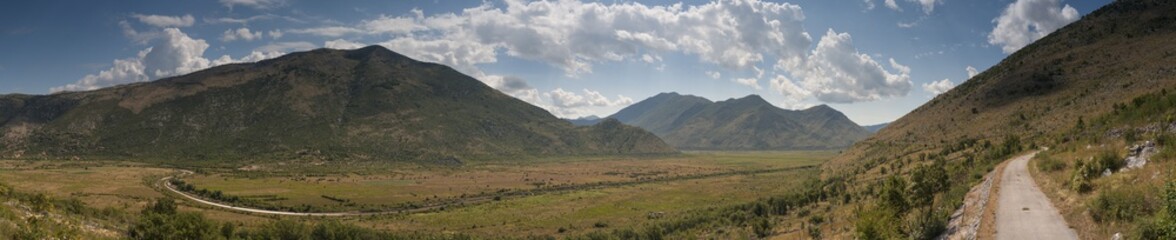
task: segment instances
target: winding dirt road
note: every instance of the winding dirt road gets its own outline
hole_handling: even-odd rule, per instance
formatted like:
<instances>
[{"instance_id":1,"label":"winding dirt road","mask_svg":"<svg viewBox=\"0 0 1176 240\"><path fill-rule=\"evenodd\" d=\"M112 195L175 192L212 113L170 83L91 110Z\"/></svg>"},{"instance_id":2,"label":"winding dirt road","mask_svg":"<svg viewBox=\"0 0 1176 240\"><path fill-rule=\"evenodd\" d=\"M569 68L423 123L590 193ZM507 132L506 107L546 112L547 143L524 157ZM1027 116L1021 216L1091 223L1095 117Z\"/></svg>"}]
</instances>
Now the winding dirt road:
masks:
<instances>
[{"instance_id":1,"label":"winding dirt road","mask_svg":"<svg viewBox=\"0 0 1176 240\"><path fill-rule=\"evenodd\" d=\"M180 191L174 188L169 180L170 180L175 176L168 176L159 180L158 184L164 188L176 194L178 194L190 200L216 207L235 211L262 214L282 215L293 216L322 216L331 217L375 215L396 213L401 211L379 212L341 212L319 213L306 213L268 210L249 208L232 206L205 200ZM180 176L192 174L193 172L186 170L181 170Z\"/></svg>"},{"instance_id":2,"label":"winding dirt road","mask_svg":"<svg viewBox=\"0 0 1176 240\"><path fill-rule=\"evenodd\" d=\"M1078 239L1074 230L1070 228L1058 211L1051 203L1048 197L1041 192L1028 170L1028 161L1036 153L1031 153L1011 159L1001 175L1002 180L999 185L999 195L996 212L996 239L1022 239L1045 240Z\"/></svg>"}]
</instances>

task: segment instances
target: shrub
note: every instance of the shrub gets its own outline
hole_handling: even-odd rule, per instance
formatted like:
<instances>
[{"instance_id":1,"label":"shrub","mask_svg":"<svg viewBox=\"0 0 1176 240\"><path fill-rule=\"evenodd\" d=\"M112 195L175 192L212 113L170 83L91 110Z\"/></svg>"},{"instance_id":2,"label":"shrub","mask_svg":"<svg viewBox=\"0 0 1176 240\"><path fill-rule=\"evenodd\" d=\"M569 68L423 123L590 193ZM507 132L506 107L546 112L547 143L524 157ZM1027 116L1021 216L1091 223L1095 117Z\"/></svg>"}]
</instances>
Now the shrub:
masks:
<instances>
[{"instance_id":1,"label":"shrub","mask_svg":"<svg viewBox=\"0 0 1176 240\"><path fill-rule=\"evenodd\" d=\"M1100 152L1095 158L1097 168L1095 169L1099 172L1096 174L1101 174L1101 172L1107 169L1112 171L1116 171L1123 167L1124 163L1118 152L1111 150L1106 150Z\"/></svg>"},{"instance_id":2,"label":"shrub","mask_svg":"<svg viewBox=\"0 0 1176 240\"><path fill-rule=\"evenodd\" d=\"M769 236L773 233L773 229L774 227L771 221L768 220L768 218L760 218L760 220L753 225L753 231L758 237L763 238Z\"/></svg>"},{"instance_id":3,"label":"shrub","mask_svg":"<svg viewBox=\"0 0 1176 240\"><path fill-rule=\"evenodd\" d=\"M1035 157L1037 169L1043 172L1051 172L1061 170L1066 167L1066 163L1056 158L1052 157L1052 155L1047 152L1039 152Z\"/></svg>"},{"instance_id":4,"label":"shrub","mask_svg":"<svg viewBox=\"0 0 1176 240\"><path fill-rule=\"evenodd\" d=\"M1145 191L1136 187L1124 187L1102 190L1088 205L1092 218L1096 221L1100 222L1113 221L1121 221L1128 222L1132 221L1137 217L1150 216L1157 209L1154 202L1150 201Z\"/></svg>"},{"instance_id":5,"label":"shrub","mask_svg":"<svg viewBox=\"0 0 1176 240\"><path fill-rule=\"evenodd\" d=\"M879 205L883 208L887 208L898 214L904 214L910 207L906 197L906 189L907 183L903 178L893 175L887 179L881 191L879 199L880 200Z\"/></svg>"},{"instance_id":6,"label":"shrub","mask_svg":"<svg viewBox=\"0 0 1176 240\"><path fill-rule=\"evenodd\" d=\"M599 221L595 223L594 222L593 227L598 228L604 228L608 227L608 224L604 222L600 221Z\"/></svg>"},{"instance_id":7,"label":"shrub","mask_svg":"<svg viewBox=\"0 0 1176 240\"><path fill-rule=\"evenodd\" d=\"M866 240L873 240L896 239L901 238L894 223L899 222L894 212L888 209L882 208L876 208L867 210L858 214L859 217L855 223L855 239Z\"/></svg>"},{"instance_id":8,"label":"shrub","mask_svg":"<svg viewBox=\"0 0 1176 240\"><path fill-rule=\"evenodd\" d=\"M929 208L920 208L913 211L907 216L906 223L904 227L906 233L909 235L910 239L934 239L940 235L946 228L947 216L942 216Z\"/></svg>"}]
</instances>

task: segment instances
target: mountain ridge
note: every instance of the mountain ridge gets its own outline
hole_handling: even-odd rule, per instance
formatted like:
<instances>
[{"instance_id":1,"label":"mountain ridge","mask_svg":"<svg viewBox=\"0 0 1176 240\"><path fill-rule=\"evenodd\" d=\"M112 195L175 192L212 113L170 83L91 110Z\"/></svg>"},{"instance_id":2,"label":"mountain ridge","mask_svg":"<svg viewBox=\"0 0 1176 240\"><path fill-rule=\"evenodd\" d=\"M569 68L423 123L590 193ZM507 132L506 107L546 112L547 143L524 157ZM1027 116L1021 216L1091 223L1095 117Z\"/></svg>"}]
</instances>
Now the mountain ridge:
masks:
<instances>
[{"instance_id":1,"label":"mountain ridge","mask_svg":"<svg viewBox=\"0 0 1176 240\"><path fill-rule=\"evenodd\" d=\"M55 93L50 95L14 95L0 98L0 110L8 117L0 118L1 153L10 156L55 158L77 156L130 158L221 159L275 159L298 158L355 159L387 159L399 161L432 161L436 159L486 159L581 154L660 154L676 152L654 135L637 128L621 125L575 127L542 109L504 94L447 66L417 61L379 46L370 46L354 50L320 49L295 53L253 63L230 64L149 82L126 84L92 91Z\"/></svg>"},{"instance_id":2,"label":"mountain ridge","mask_svg":"<svg viewBox=\"0 0 1176 240\"><path fill-rule=\"evenodd\" d=\"M855 141L865 138L869 133L839 112L826 105L815 106L805 110L787 110L776 107L756 94L715 102L698 96L667 92L658 94L627 107L610 116L624 123L643 128L657 135L670 144L681 149L706 150L780 150L833 149L845 147Z\"/></svg>"}]
</instances>

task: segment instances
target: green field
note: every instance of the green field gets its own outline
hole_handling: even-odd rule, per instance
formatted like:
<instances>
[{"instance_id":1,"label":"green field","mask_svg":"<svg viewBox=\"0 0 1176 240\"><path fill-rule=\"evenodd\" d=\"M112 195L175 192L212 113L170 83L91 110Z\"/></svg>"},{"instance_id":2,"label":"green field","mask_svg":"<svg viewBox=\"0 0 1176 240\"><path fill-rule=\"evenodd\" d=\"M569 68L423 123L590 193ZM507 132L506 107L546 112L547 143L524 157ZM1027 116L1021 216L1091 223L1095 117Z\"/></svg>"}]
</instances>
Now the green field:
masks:
<instances>
[{"instance_id":1,"label":"green field","mask_svg":"<svg viewBox=\"0 0 1176 240\"><path fill-rule=\"evenodd\" d=\"M249 200L230 205L252 207L261 205L279 209L323 212L342 211L394 211L389 214L337 218L356 225L394 232L462 233L477 236L577 236L585 233L629 228L679 219L701 212L713 211L803 190L804 183L818 175L817 166L837 153L827 151L798 152L693 152L675 156L652 158L604 158L598 157L547 159L520 163L495 162L457 166L386 164L367 162L321 162L315 163L281 162L245 165L231 168L184 168L197 172L183 177L184 181L199 189ZM60 198L76 198L91 206L120 209L127 212L136 212L155 198L170 196L152 184L160 178L176 174L178 169L144 164L117 162L76 162L4 161L0 165L0 180L18 191L41 193ZM233 212L181 199L181 209L200 211L212 219L250 225L265 224L271 216ZM281 217L287 219L318 221L327 217ZM744 226L733 226L730 233L744 231ZM395 209L410 210L415 210L396 214Z\"/></svg>"}]
</instances>

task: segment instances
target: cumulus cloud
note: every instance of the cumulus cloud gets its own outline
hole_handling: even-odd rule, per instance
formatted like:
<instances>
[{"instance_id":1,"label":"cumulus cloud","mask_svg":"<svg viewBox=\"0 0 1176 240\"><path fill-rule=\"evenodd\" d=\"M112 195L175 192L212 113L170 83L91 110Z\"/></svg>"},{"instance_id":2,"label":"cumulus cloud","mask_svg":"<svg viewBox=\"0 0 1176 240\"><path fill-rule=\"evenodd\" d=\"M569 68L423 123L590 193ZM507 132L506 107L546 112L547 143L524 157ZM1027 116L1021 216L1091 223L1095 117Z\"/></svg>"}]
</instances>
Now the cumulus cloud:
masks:
<instances>
[{"instance_id":1,"label":"cumulus cloud","mask_svg":"<svg viewBox=\"0 0 1176 240\"><path fill-rule=\"evenodd\" d=\"M254 32L247 28L239 28L235 30L231 29L227 30L222 34L221 41L225 42L229 42L239 40L249 41L258 40L263 37L263 33L260 31Z\"/></svg>"},{"instance_id":2,"label":"cumulus cloud","mask_svg":"<svg viewBox=\"0 0 1176 240\"><path fill-rule=\"evenodd\" d=\"M936 4L942 4L942 0L910 0L910 1L918 3L922 8L925 14L929 14L933 12Z\"/></svg>"},{"instance_id":3,"label":"cumulus cloud","mask_svg":"<svg viewBox=\"0 0 1176 240\"><path fill-rule=\"evenodd\" d=\"M1062 27L1081 18L1076 10L1067 4L1062 6L1061 0L1017 0L1016 2L1009 4L1002 14L992 21L997 24L988 36L988 43L995 45L999 45L1004 53L1012 53Z\"/></svg>"},{"instance_id":4,"label":"cumulus cloud","mask_svg":"<svg viewBox=\"0 0 1176 240\"><path fill-rule=\"evenodd\" d=\"M889 8L896 11L902 11L901 7L897 5L896 1L894 0L885 0L884 5Z\"/></svg>"},{"instance_id":5,"label":"cumulus cloud","mask_svg":"<svg viewBox=\"0 0 1176 240\"><path fill-rule=\"evenodd\" d=\"M251 7L257 9L269 9L285 5L287 1L283 0L219 0L220 3L226 7L232 8L239 5L244 6Z\"/></svg>"},{"instance_id":6,"label":"cumulus cloud","mask_svg":"<svg viewBox=\"0 0 1176 240\"><path fill-rule=\"evenodd\" d=\"M721 73L713 71L706 71L705 74L711 78L714 79L718 79L721 77Z\"/></svg>"},{"instance_id":7,"label":"cumulus cloud","mask_svg":"<svg viewBox=\"0 0 1176 240\"><path fill-rule=\"evenodd\" d=\"M337 39L335 40L330 40L325 42L323 46L326 48L347 50L361 48L367 45L342 39Z\"/></svg>"},{"instance_id":8,"label":"cumulus cloud","mask_svg":"<svg viewBox=\"0 0 1176 240\"><path fill-rule=\"evenodd\" d=\"M276 40L282 37L285 34L280 30L271 30L266 33L273 39Z\"/></svg>"},{"instance_id":9,"label":"cumulus cloud","mask_svg":"<svg viewBox=\"0 0 1176 240\"><path fill-rule=\"evenodd\" d=\"M924 13L928 15L932 13L936 5L940 5L944 2L941 0L906 0L919 5L922 9ZM901 6L899 6L896 0L885 0L884 5L892 10L902 12L903 10ZM872 3L871 3L867 6L872 6ZM872 7L868 8L872 10Z\"/></svg>"},{"instance_id":10,"label":"cumulus cloud","mask_svg":"<svg viewBox=\"0 0 1176 240\"><path fill-rule=\"evenodd\" d=\"M628 105L633 103L633 99L619 94L615 100L611 100L598 92L587 89L583 89L584 94L582 95L569 91L563 90L561 87L556 89L543 94L551 100L552 105L548 109L554 114L564 117L571 117L585 114L579 109L585 107L604 107Z\"/></svg>"},{"instance_id":11,"label":"cumulus cloud","mask_svg":"<svg viewBox=\"0 0 1176 240\"><path fill-rule=\"evenodd\" d=\"M209 46L205 40L192 38L178 29L174 28L166 28L154 39L148 40L151 46L141 51L134 57L114 60L111 68L88 75L71 84L50 88L51 92L92 90L114 85L145 81L184 74L218 65L239 62L252 62L279 56L280 52L254 52L237 60L226 55L212 61L202 56Z\"/></svg>"},{"instance_id":12,"label":"cumulus cloud","mask_svg":"<svg viewBox=\"0 0 1176 240\"><path fill-rule=\"evenodd\" d=\"M551 109L551 106L548 105L541 99L539 91L524 80L518 77L512 76L503 76L494 75L482 77L482 80L492 87L509 95L545 109Z\"/></svg>"},{"instance_id":13,"label":"cumulus cloud","mask_svg":"<svg viewBox=\"0 0 1176 240\"><path fill-rule=\"evenodd\" d=\"M150 15L135 14L131 16L135 18L141 22L145 24L157 27L165 28L166 27L188 27L193 25L195 21L192 15L176 16Z\"/></svg>"},{"instance_id":14,"label":"cumulus cloud","mask_svg":"<svg viewBox=\"0 0 1176 240\"><path fill-rule=\"evenodd\" d=\"M425 17L417 10L414 17L394 17L384 16L363 22L355 27L339 27L331 29L303 29L298 32L328 36L340 36L364 29L363 33L394 33L402 35L381 44L397 51L424 52L411 47L427 47L437 51L415 56L419 59L469 67L477 64L497 61L495 52L499 50L510 56L546 63L561 69L569 76L590 73L595 63L631 59L656 61L657 52L670 51L696 55L704 61L732 68L747 68L766 59L801 57L811 44L811 39L802 27L803 14L799 6L753 0L720 1L686 8L680 4L668 6L648 6L637 3L604 4L575 1L535 2L506 1L504 9L487 4L463 10L460 14L448 13Z\"/></svg>"},{"instance_id":15,"label":"cumulus cloud","mask_svg":"<svg viewBox=\"0 0 1176 240\"><path fill-rule=\"evenodd\" d=\"M757 78L734 78L736 79L732 79L732 81L738 84L750 87L756 90L761 90L762 88L759 84Z\"/></svg>"},{"instance_id":16,"label":"cumulus cloud","mask_svg":"<svg viewBox=\"0 0 1176 240\"><path fill-rule=\"evenodd\" d=\"M965 69L967 73L968 79L970 79L978 74L979 72L977 69L971 66L967 66Z\"/></svg>"},{"instance_id":17,"label":"cumulus cloud","mask_svg":"<svg viewBox=\"0 0 1176 240\"><path fill-rule=\"evenodd\" d=\"M570 114L570 108L592 106L575 103L573 96L586 95L579 92L510 91L501 88L504 77L482 72L480 65L498 62L499 54L549 65L572 77L592 73L595 65L608 62L637 61L658 65L655 69L666 69L661 57L667 54L688 56L731 70L751 70L755 78L742 79L742 84L761 89L758 79L766 79L767 71L758 67L765 62L777 64L774 72L787 75L796 81L774 81L770 84L789 84L822 101L845 103L905 95L910 89L909 68L893 62L889 70L852 46L847 33L834 34L823 39L817 50L811 50L815 42L803 27L804 15L800 7L792 4L750 0L718 1L694 5L679 4L656 6L633 2L611 3L565 0L561 1L487 1L478 6L450 13L427 15L417 8L405 15L396 16L382 15L350 25L335 23L329 26L282 30L286 33L325 36L334 39L360 39L385 38L373 42L418 60L445 64L516 97L527 96L528 102ZM346 42L335 40L324 45L344 47ZM706 72L706 76L721 80L719 72Z\"/></svg>"},{"instance_id":18,"label":"cumulus cloud","mask_svg":"<svg viewBox=\"0 0 1176 240\"><path fill-rule=\"evenodd\" d=\"M392 17L381 15L378 19L366 20L359 25L371 33L382 34L402 34L417 31L428 30L425 26L417 24L417 23L414 19L406 17Z\"/></svg>"},{"instance_id":19,"label":"cumulus cloud","mask_svg":"<svg viewBox=\"0 0 1176 240\"><path fill-rule=\"evenodd\" d=\"M799 79L799 85L819 100L824 102L835 103L846 103L877 100L886 97L904 96L910 91L911 83L909 74L911 70L908 66L901 65L893 59L889 59L889 64L893 72L887 70L868 55L860 52L853 46L851 36L846 33L837 33L830 28L809 56L801 61L790 62L782 60L775 65L777 69L786 70L794 77Z\"/></svg>"},{"instance_id":20,"label":"cumulus cloud","mask_svg":"<svg viewBox=\"0 0 1176 240\"><path fill-rule=\"evenodd\" d=\"M937 95L946 92L951 89L956 85L949 79L942 79L944 80L929 82L931 83L926 83L922 84L922 88L926 91L935 95Z\"/></svg>"}]
</instances>

